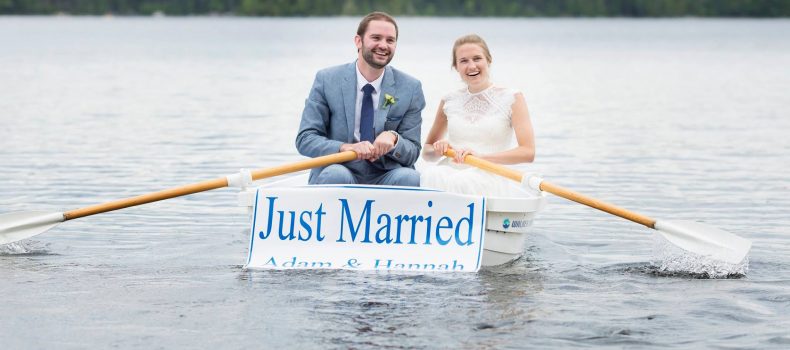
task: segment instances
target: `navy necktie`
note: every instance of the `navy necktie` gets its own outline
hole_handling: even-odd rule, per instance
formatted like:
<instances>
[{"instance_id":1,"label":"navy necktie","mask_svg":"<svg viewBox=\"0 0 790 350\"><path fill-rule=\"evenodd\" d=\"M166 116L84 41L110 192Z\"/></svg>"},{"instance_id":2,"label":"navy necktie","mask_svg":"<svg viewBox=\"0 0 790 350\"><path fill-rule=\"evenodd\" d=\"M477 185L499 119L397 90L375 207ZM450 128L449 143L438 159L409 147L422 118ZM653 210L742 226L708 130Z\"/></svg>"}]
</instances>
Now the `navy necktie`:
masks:
<instances>
[{"instance_id":1,"label":"navy necktie","mask_svg":"<svg viewBox=\"0 0 790 350\"><path fill-rule=\"evenodd\" d=\"M373 85L367 84L362 88L363 94L361 110L360 131L360 141L368 141L372 143L374 140L374 128L373 124L374 116L374 112L372 98L372 93L374 90Z\"/></svg>"}]
</instances>

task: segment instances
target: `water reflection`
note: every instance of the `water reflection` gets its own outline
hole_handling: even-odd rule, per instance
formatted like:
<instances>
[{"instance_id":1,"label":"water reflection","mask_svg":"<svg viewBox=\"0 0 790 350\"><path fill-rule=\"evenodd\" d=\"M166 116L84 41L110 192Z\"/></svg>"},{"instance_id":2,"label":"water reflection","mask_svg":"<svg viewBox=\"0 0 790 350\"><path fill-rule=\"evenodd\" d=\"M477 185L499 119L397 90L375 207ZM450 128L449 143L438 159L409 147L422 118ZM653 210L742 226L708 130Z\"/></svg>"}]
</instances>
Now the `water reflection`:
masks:
<instances>
[{"instance_id":1,"label":"water reflection","mask_svg":"<svg viewBox=\"0 0 790 350\"><path fill-rule=\"evenodd\" d=\"M543 290L541 270L526 258L500 268L485 269L477 273L425 274L402 272L294 270L285 271L267 270L248 270L240 272L237 279L248 289L263 292L279 301L266 303L292 305L306 302L313 305L301 325L300 335L314 338L323 344L342 344L353 347L381 347L408 348L428 345L424 337L435 337L438 344L443 341L451 342L456 335L478 332L463 343L468 348L491 347L502 342L495 335L501 332L510 332L538 318L540 313L530 301ZM298 290L300 301L281 297ZM451 327L438 333L436 327ZM311 329L318 333L310 333Z\"/></svg>"}]
</instances>

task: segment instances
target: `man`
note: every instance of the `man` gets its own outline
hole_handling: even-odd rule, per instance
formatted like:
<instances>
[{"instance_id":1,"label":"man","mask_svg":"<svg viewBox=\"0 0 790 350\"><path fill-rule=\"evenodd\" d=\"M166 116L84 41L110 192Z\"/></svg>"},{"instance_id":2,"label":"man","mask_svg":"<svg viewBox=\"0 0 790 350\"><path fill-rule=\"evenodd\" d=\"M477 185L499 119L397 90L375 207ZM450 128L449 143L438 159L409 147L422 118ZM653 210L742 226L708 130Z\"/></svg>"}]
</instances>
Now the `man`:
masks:
<instances>
[{"instance_id":1,"label":"man","mask_svg":"<svg viewBox=\"0 0 790 350\"><path fill-rule=\"evenodd\" d=\"M413 167L421 151L421 112L425 105L421 82L387 65L394 57L398 36L397 25L392 17L382 12L373 12L364 17L360 23L354 39L359 56L355 62L324 69L317 73L309 95L306 101L295 145L300 153L311 158L351 150L357 152L357 160L341 164L335 164L311 170L309 184L373 184L403 186L419 186L419 175Z\"/></svg>"}]
</instances>

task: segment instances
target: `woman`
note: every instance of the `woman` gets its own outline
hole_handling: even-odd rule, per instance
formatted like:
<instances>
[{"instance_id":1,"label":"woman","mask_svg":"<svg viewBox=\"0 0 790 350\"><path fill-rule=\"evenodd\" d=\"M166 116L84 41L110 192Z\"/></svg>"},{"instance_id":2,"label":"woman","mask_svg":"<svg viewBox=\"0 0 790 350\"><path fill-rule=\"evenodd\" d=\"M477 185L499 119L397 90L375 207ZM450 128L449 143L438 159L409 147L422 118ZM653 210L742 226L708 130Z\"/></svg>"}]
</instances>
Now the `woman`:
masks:
<instances>
[{"instance_id":1,"label":"woman","mask_svg":"<svg viewBox=\"0 0 790 350\"><path fill-rule=\"evenodd\" d=\"M459 193L492 196L510 196L508 180L498 175L462 164L463 157L470 154L489 161L502 164L514 164L532 162L535 154L533 131L524 97L521 92L494 85L490 79L490 67L492 58L486 43L480 36L470 34L457 39L453 47L453 66L467 87L450 93L442 99L423 151L425 161L437 161L449 147L457 151L454 159L444 158L435 166L425 168L421 174L421 186ZM512 143L514 134L516 144Z\"/></svg>"}]
</instances>

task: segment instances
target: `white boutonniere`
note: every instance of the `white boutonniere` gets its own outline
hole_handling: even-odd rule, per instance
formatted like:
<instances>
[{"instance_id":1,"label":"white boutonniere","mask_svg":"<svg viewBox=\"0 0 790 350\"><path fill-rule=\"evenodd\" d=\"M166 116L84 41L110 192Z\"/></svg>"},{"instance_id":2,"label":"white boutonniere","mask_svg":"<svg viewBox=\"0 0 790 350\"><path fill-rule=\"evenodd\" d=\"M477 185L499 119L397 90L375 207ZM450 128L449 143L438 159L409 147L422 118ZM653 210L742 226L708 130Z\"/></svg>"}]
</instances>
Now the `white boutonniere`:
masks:
<instances>
[{"instance_id":1,"label":"white boutonniere","mask_svg":"<svg viewBox=\"0 0 790 350\"><path fill-rule=\"evenodd\" d=\"M398 99L389 94L385 94L384 97L383 108L387 108L388 107L396 104L397 100Z\"/></svg>"}]
</instances>

